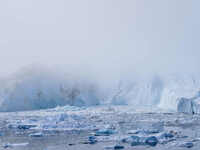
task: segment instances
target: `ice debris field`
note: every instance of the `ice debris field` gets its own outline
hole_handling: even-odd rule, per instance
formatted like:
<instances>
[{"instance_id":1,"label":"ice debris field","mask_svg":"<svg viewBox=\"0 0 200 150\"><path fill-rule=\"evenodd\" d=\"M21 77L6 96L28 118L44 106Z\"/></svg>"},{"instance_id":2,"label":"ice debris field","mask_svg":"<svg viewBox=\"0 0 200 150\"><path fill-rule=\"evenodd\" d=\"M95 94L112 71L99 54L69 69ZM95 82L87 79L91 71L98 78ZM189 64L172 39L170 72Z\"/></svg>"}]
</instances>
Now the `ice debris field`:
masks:
<instances>
[{"instance_id":1,"label":"ice debris field","mask_svg":"<svg viewBox=\"0 0 200 150\"><path fill-rule=\"evenodd\" d=\"M0 149L28 150L32 149L37 150L70 149L68 150L89 149L105 150L108 149L123 149L127 150L132 149L170 149L175 150L189 149L199 149L200 143L200 117L199 115L159 112L158 114L158 110L137 110L127 106L104 106L86 107L64 106L45 110L35 111L0 113L1 134L0 139L1 140Z\"/></svg>"}]
</instances>

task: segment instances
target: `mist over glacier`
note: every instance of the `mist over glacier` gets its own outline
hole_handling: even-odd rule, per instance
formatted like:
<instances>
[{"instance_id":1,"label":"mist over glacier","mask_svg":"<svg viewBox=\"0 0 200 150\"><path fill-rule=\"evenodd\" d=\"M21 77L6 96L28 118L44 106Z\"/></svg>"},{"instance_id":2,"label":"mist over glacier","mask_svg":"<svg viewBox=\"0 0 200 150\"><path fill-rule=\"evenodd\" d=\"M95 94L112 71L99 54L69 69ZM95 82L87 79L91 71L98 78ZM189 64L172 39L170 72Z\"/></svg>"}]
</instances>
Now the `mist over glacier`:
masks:
<instances>
[{"instance_id":1,"label":"mist over glacier","mask_svg":"<svg viewBox=\"0 0 200 150\"><path fill-rule=\"evenodd\" d=\"M86 107L100 105L128 105L134 108L152 108L152 107L170 111L176 111L177 105L177 99L182 97L191 98L200 91L200 80L197 75L181 74L162 75L156 74L148 75L148 77L137 73L126 75L117 76L107 79L103 77L101 78L91 71L89 73L80 73L76 69L48 67L48 66L36 64L38 65L30 65L21 69L15 73L5 78L1 78L0 83L0 111L12 111L33 110L51 108L59 106L69 105L81 107Z\"/></svg>"}]
</instances>

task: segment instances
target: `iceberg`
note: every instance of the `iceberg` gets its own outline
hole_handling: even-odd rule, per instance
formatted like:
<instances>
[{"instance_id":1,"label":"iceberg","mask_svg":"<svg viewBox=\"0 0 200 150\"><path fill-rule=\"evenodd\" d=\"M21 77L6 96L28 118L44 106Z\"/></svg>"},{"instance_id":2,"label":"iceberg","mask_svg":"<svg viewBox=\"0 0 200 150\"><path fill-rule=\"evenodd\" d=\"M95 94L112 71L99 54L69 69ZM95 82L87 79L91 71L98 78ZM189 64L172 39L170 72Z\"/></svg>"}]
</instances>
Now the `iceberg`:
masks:
<instances>
[{"instance_id":1,"label":"iceberg","mask_svg":"<svg viewBox=\"0 0 200 150\"><path fill-rule=\"evenodd\" d=\"M179 98L181 99L178 99L177 111L180 113L185 113L194 114L193 105L193 103L191 99L183 98Z\"/></svg>"},{"instance_id":2,"label":"iceberg","mask_svg":"<svg viewBox=\"0 0 200 150\"><path fill-rule=\"evenodd\" d=\"M197 95L191 98L182 98L178 99L178 102L177 111L181 113L197 114L200 114L200 92L198 92Z\"/></svg>"}]
</instances>

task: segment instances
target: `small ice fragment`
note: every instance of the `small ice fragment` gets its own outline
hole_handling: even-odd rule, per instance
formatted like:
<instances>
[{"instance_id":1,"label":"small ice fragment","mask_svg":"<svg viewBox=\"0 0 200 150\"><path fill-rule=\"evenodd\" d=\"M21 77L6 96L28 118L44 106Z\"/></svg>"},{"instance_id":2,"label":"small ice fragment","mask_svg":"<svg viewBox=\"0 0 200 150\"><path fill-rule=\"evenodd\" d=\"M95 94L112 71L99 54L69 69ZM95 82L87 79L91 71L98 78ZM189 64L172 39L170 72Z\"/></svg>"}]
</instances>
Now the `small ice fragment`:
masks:
<instances>
[{"instance_id":1,"label":"small ice fragment","mask_svg":"<svg viewBox=\"0 0 200 150\"><path fill-rule=\"evenodd\" d=\"M43 133L39 132L38 133L34 133L29 135L31 137L42 137L43 135Z\"/></svg>"}]
</instances>

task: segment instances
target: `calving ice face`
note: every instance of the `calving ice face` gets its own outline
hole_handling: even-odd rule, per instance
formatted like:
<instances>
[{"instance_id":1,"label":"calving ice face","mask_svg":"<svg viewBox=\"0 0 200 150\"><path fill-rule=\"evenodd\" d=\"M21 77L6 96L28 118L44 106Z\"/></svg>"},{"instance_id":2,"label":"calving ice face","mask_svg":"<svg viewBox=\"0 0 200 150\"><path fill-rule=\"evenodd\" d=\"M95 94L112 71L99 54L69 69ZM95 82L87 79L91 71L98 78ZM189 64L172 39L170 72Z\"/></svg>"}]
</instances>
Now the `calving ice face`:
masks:
<instances>
[{"instance_id":1,"label":"calving ice face","mask_svg":"<svg viewBox=\"0 0 200 150\"><path fill-rule=\"evenodd\" d=\"M68 105L82 107L108 105L128 105L133 108L142 109L159 109L171 112L172 111L177 111L177 105L181 97L189 98L195 97L200 88L200 79L196 76L184 75L155 76L148 78L137 77L129 79L125 78L117 79L108 86L99 82L96 80L88 78L85 76L77 75L73 75L60 70L56 70L45 67L37 66L29 66L6 79L2 78L1 91L0 93L1 99L0 111L15 111L32 110L52 108Z\"/></svg>"}]
</instances>

